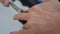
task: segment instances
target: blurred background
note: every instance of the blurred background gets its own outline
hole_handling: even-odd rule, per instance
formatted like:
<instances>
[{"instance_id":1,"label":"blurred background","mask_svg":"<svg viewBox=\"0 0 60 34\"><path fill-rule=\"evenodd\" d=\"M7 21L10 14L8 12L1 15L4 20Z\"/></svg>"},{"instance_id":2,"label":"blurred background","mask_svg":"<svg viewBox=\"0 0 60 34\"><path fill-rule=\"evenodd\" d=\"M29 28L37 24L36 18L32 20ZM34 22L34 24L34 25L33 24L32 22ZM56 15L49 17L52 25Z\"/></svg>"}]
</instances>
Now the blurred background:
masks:
<instances>
[{"instance_id":1,"label":"blurred background","mask_svg":"<svg viewBox=\"0 0 60 34\"><path fill-rule=\"evenodd\" d=\"M0 2L0 34L10 34L10 32L15 31L21 30L23 25L19 22L15 20L13 20L13 16L18 13L10 6L8 7L4 7ZM23 9L26 10L27 10L27 7L21 6L23 5L19 2L18 1L14 2L18 7Z\"/></svg>"}]
</instances>

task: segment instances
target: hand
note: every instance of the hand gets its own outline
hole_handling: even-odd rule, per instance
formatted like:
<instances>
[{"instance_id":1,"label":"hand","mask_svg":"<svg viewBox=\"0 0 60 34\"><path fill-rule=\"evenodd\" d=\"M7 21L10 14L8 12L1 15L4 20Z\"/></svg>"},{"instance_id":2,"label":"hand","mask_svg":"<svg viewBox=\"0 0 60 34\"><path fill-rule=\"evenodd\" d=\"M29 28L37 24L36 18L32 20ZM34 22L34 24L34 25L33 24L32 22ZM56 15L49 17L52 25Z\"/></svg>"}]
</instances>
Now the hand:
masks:
<instances>
[{"instance_id":1,"label":"hand","mask_svg":"<svg viewBox=\"0 0 60 34\"><path fill-rule=\"evenodd\" d=\"M8 6L9 5L9 1L7 0L0 0L0 1L4 6Z\"/></svg>"},{"instance_id":2,"label":"hand","mask_svg":"<svg viewBox=\"0 0 60 34\"><path fill-rule=\"evenodd\" d=\"M24 25L23 30L20 30L16 32L11 32L11 34L60 34L60 3L58 2L56 1L58 0L52 0L54 1L51 0L50 1L40 4L34 6L28 10L27 11L29 12L25 13L20 13L14 16L14 19L17 20L27 20L27 23Z\"/></svg>"}]
</instances>

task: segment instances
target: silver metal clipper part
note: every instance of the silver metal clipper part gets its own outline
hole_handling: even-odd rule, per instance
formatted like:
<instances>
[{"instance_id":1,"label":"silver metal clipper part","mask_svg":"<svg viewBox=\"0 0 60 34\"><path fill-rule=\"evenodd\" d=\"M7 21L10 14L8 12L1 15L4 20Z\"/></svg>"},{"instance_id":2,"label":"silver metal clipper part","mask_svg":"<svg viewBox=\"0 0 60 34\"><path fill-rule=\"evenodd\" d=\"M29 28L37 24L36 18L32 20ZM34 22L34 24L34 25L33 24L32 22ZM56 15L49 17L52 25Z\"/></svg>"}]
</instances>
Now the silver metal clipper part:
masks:
<instances>
[{"instance_id":1,"label":"silver metal clipper part","mask_svg":"<svg viewBox=\"0 0 60 34\"><path fill-rule=\"evenodd\" d=\"M24 11L17 6L12 2L10 2L10 5L19 13L23 13ZM25 20L17 20L20 22L24 25L27 21Z\"/></svg>"},{"instance_id":2,"label":"silver metal clipper part","mask_svg":"<svg viewBox=\"0 0 60 34\"><path fill-rule=\"evenodd\" d=\"M21 9L12 2L10 2L10 5L19 13L21 13L22 9Z\"/></svg>"}]
</instances>

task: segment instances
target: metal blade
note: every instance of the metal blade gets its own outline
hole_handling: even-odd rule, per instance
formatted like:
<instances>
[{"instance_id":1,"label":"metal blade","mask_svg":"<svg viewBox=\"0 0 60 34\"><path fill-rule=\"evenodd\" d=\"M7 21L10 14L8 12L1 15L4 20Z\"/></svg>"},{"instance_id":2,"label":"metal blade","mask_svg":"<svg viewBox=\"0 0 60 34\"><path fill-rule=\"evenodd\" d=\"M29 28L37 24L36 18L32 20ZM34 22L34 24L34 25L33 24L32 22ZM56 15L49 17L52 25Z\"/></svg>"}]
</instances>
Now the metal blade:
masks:
<instances>
[{"instance_id":1,"label":"metal blade","mask_svg":"<svg viewBox=\"0 0 60 34\"><path fill-rule=\"evenodd\" d=\"M21 13L22 9L21 9L12 2L10 2L10 5L19 13Z\"/></svg>"}]
</instances>

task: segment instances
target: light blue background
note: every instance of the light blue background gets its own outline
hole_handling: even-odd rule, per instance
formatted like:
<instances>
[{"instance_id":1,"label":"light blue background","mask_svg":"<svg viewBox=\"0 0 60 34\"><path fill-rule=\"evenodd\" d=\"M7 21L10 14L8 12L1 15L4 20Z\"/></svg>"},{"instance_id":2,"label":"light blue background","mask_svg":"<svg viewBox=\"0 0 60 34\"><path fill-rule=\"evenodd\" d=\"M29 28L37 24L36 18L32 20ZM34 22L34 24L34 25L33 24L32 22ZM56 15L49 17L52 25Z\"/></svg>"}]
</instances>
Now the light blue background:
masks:
<instances>
[{"instance_id":1,"label":"light blue background","mask_svg":"<svg viewBox=\"0 0 60 34\"><path fill-rule=\"evenodd\" d=\"M22 27L23 25L19 22L15 20L13 20L13 16L18 13L10 6L9 8L5 7L1 4L0 5L0 34L8 34L13 31L17 31L21 29L22 29ZM21 4L16 2L16 3L19 7L24 9Z\"/></svg>"}]
</instances>

